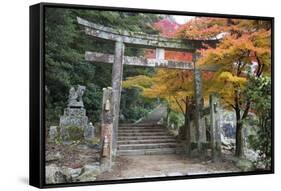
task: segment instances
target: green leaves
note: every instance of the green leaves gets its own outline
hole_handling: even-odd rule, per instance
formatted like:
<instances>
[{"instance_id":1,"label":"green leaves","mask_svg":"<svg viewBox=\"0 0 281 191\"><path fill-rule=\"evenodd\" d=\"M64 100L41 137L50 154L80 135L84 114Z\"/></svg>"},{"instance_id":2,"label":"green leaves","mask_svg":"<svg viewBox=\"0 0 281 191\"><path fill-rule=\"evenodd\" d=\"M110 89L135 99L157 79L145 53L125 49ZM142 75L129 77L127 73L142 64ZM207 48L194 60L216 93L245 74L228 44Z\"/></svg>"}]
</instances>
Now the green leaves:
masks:
<instances>
[{"instance_id":1,"label":"green leaves","mask_svg":"<svg viewBox=\"0 0 281 191\"><path fill-rule=\"evenodd\" d=\"M101 11L95 10L55 8L47 7L45 14L45 55L46 89L48 89L48 93L46 93L46 118L48 126L51 124L56 125L59 123L59 116L63 113L63 109L67 106L68 93L70 86L79 84L87 86L83 97L85 106L87 110L87 114L93 123L100 120L100 115L102 96L102 88L111 86L112 65L99 63L89 63L84 60L84 55L85 51L93 51L114 54L114 43L110 42L101 42L86 35L82 29L78 25L76 18L78 16L99 24L120 29L124 29L136 32L155 33L155 30L149 26L154 22L159 19L159 16L154 14L145 14L121 12ZM133 69L124 70L124 75L131 74L140 74L150 70L133 68ZM138 49L126 48L126 54L131 55L142 55L143 51Z\"/></svg>"},{"instance_id":2,"label":"green leaves","mask_svg":"<svg viewBox=\"0 0 281 191\"><path fill-rule=\"evenodd\" d=\"M271 78L266 76L262 77L250 77L249 85L245 91L248 98L252 101L252 105L253 111L258 117L258 130L256 135L249 137L250 146L259 153L259 157L256 163L257 167L258 166L262 165L269 169L271 164L271 129L272 125L271 116L272 115L271 108Z\"/></svg>"}]
</instances>

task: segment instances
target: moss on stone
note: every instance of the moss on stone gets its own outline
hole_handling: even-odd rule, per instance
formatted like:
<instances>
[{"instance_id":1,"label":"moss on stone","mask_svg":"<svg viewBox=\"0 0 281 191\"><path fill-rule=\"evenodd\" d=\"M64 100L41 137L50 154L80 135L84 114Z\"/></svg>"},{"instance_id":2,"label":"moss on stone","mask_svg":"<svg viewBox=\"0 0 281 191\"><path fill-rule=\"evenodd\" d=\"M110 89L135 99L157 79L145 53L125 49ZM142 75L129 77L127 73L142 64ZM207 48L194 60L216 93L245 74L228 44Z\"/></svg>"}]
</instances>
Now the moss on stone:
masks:
<instances>
[{"instance_id":1,"label":"moss on stone","mask_svg":"<svg viewBox=\"0 0 281 191\"><path fill-rule=\"evenodd\" d=\"M67 128L66 126L67 136L63 138L64 140L69 141L82 141L84 138L84 133L83 128L76 126L67 126Z\"/></svg>"}]
</instances>

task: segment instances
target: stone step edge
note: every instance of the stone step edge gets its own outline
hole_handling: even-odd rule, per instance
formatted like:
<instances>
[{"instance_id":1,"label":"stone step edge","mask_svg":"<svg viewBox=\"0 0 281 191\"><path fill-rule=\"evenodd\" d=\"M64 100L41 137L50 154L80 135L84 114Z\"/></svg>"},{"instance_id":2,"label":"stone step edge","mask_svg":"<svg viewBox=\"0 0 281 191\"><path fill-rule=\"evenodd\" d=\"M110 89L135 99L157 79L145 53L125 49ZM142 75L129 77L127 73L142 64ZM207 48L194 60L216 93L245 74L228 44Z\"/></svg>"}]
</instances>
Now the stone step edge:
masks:
<instances>
[{"instance_id":1,"label":"stone step edge","mask_svg":"<svg viewBox=\"0 0 281 191\"><path fill-rule=\"evenodd\" d=\"M121 130L166 130L166 128L162 128L156 127L158 128L152 127L128 127L122 128L124 127L120 128L119 126L118 131Z\"/></svg>"},{"instance_id":2,"label":"stone step edge","mask_svg":"<svg viewBox=\"0 0 281 191\"><path fill-rule=\"evenodd\" d=\"M127 145L119 145L116 147L120 150L124 150L129 149L134 150L149 149L166 148L176 148L179 146L175 143L172 143L168 144L140 144L136 145L135 143L135 145L131 144Z\"/></svg>"},{"instance_id":3,"label":"stone step edge","mask_svg":"<svg viewBox=\"0 0 281 191\"><path fill-rule=\"evenodd\" d=\"M152 143L148 144L122 144L117 146L143 146L144 145L149 146L153 146L156 145L154 146L163 145L175 145L178 143Z\"/></svg>"},{"instance_id":4,"label":"stone step edge","mask_svg":"<svg viewBox=\"0 0 281 191\"><path fill-rule=\"evenodd\" d=\"M117 140L143 140L141 139L145 140L150 139L158 140L158 139L160 140L166 138L176 139L175 138L175 137L171 135L165 135L161 136L119 136L118 135Z\"/></svg>"},{"instance_id":5,"label":"stone step edge","mask_svg":"<svg viewBox=\"0 0 281 191\"><path fill-rule=\"evenodd\" d=\"M134 150L130 149L126 150L117 150L117 155L120 156L137 155L154 155L167 154L171 154L182 153L183 151L183 149L179 148L158 148L154 149L146 149Z\"/></svg>"},{"instance_id":6,"label":"stone step edge","mask_svg":"<svg viewBox=\"0 0 281 191\"><path fill-rule=\"evenodd\" d=\"M130 127L134 126L139 127L163 127L163 125L151 123L129 123L127 124L119 124L119 127Z\"/></svg>"},{"instance_id":7,"label":"stone step edge","mask_svg":"<svg viewBox=\"0 0 281 191\"><path fill-rule=\"evenodd\" d=\"M157 135L169 135L169 133L167 132L132 132L130 133L118 133L118 136L122 136L123 134L123 136L138 135L146 135L150 136Z\"/></svg>"},{"instance_id":8,"label":"stone step edge","mask_svg":"<svg viewBox=\"0 0 281 191\"><path fill-rule=\"evenodd\" d=\"M173 142L177 142L176 139L169 138L171 139L151 139L137 140L118 140L117 143L120 144L118 143L128 142L145 142L143 143L150 142L163 142L168 141L169 143L169 141ZM127 143L129 144L131 143Z\"/></svg>"},{"instance_id":9,"label":"stone step edge","mask_svg":"<svg viewBox=\"0 0 281 191\"><path fill-rule=\"evenodd\" d=\"M118 132L140 132L144 131L153 132L167 132L167 130L165 129L120 129L122 130L118 129Z\"/></svg>"}]
</instances>

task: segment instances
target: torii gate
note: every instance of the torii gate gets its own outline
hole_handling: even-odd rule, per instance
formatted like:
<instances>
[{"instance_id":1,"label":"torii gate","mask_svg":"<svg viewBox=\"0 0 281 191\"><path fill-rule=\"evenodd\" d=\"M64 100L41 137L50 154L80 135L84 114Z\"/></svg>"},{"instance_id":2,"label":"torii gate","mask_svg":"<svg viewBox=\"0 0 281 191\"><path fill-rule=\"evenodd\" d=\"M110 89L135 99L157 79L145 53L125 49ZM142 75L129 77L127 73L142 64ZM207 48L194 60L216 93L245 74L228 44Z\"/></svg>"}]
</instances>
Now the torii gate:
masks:
<instances>
[{"instance_id":1,"label":"torii gate","mask_svg":"<svg viewBox=\"0 0 281 191\"><path fill-rule=\"evenodd\" d=\"M124 30L118 30L93 23L79 17L77 17L78 23L83 26L86 34L98 39L106 40L115 43L115 51L114 55L86 51L85 58L87 61L109 63L113 64L112 71L112 99L113 129L112 145L113 153L116 153L117 145L117 134L119 118L119 109L121 93L121 87L123 71L123 65L129 65L155 67L174 68L180 69L193 70L194 72L194 82L195 108L195 119L194 119L196 130L197 147L200 153L202 149L202 144L204 139L204 135L200 121L201 112L200 108L202 97L201 70L212 71L216 70L208 68L203 69L196 68L196 50L204 47L203 44L207 44L214 47L218 41L216 40L182 40L162 37L158 35L149 35L142 33L129 32ZM156 50L156 59L151 59L135 57L124 56L124 51L125 45L130 46L146 48L152 48ZM191 52L193 58L192 62L171 61L164 58L165 50L173 50ZM213 139L213 143L215 135L211 136ZM211 132L213 132L212 127L211 123Z\"/></svg>"}]
</instances>

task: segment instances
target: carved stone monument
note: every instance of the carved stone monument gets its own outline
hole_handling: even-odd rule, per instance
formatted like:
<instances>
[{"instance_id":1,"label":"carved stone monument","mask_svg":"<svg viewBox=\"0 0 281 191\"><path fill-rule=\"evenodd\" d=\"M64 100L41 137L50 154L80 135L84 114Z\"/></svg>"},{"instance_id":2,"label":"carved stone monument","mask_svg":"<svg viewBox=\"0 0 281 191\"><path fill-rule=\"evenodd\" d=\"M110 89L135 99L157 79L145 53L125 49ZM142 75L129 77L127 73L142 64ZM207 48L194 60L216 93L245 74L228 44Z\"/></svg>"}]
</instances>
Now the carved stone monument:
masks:
<instances>
[{"instance_id":1,"label":"carved stone monument","mask_svg":"<svg viewBox=\"0 0 281 191\"><path fill-rule=\"evenodd\" d=\"M82 86L78 85L77 90L76 92L74 87L71 87L69 91L68 107L73 108L83 108L84 106L83 102L82 97L84 93L86 88L84 87L86 86Z\"/></svg>"},{"instance_id":2,"label":"carved stone monument","mask_svg":"<svg viewBox=\"0 0 281 191\"><path fill-rule=\"evenodd\" d=\"M67 108L65 108L63 116L60 117L61 137L62 135L63 140L70 139L72 140L72 136L74 136L74 140L82 136L83 137L85 133L84 133L88 128L88 118L86 115L86 111L84 108L82 97L87 87L79 85L78 84L77 89L76 91L74 87L70 88L69 92L68 103ZM70 133L74 133L74 135L70 135Z\"/></svg>"}]
</instances>

